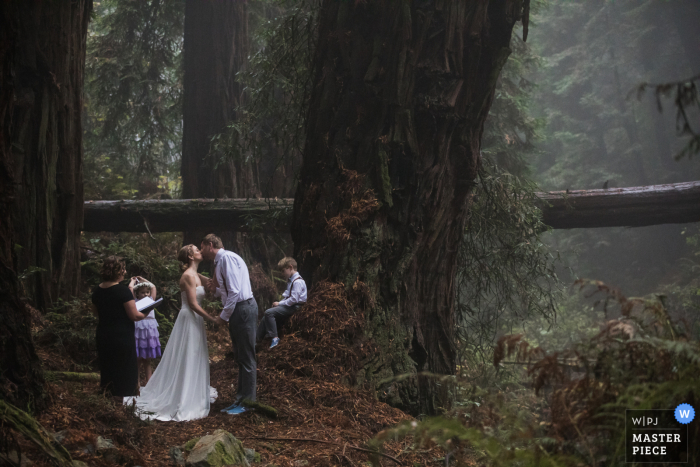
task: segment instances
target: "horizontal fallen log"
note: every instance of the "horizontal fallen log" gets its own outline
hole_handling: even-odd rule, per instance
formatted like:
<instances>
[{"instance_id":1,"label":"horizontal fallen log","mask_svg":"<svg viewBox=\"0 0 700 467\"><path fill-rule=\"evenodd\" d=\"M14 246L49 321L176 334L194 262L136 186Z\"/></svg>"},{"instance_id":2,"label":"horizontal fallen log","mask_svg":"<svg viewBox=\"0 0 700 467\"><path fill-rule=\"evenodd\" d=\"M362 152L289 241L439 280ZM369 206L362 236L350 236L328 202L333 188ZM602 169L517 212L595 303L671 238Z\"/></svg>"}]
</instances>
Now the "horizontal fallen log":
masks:
<instances>
[{"instance_id":1,"label":"horizontal fallen log","mask_svg":"<svg viewBox=\"0 0 700 467\"><path fill-rule=\"evenodd\" d=\"M619 226L636 227L663 224L700 222L700 181L682 183L622 188L564 191L538 193L544 223L555 229L614 227Z\"/></svg>"},{"instance_id":2,"label":"horizontal fallen log","mask_svg":"<svg viewBox=\"0 0 700 467\"><path fill-rule=\"evenodd\" d=\"M45 371L44 374L46 379L50 381L76 381L80 382L89 381L100 381L100 373L84 373L72 372L50 371Z\"/></svg>"},{"instance_id":3,"label":"horizontal fallen log","mask_svg":"<svg viewBox=\"0 0 700 467\"><path fill-rule=\"evenodd\" d=\"M121 232L175 232L194 227L198 230L252 232L289 232L294 199L199 199L177 200L85 201L83 230L94 232L100 231ZM545 224L554 229L589 228L623 226L644 226L662 224L700 222L700 181L673 184L592 190L573 190L537 193Z\"/></svg>"},{"instance_id":4,"label":"horizontal fallen log","mask_svg":"<svg viewBox=\"0 0 700 467\"><path fill-rule=\"evenodd\" d=\"M293 199L173 199L163 200L85 201L83 230L91 232L105 231L114 232L178 232L190 229L216 231L256 232L288 232L293 205Z\"/></svg>"}]
</instances>

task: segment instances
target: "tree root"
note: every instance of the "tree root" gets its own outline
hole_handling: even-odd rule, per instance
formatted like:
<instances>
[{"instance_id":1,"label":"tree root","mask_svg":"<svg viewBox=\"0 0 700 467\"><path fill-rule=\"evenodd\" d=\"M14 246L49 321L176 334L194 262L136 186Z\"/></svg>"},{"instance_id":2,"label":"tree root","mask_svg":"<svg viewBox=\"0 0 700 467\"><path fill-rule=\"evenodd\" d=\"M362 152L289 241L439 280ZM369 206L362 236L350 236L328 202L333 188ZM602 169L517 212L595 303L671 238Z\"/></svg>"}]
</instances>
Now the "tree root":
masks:
<instances>
[{"instance_id":1,"label":"tree root","mask_svg":"<svg viewBox=\"0 0 700 467\"><path fill-rule=\"evenodd\" d=\"M56 442L53 438L35 419L25 412L10 404L0 399L0 422L4 425L21 434L36 444L45 453L54 460L56 464L62 467L71 467L73 464L72 458L68 452L60 443Z\"/></svg>"},{"instance_id":2,"label":"tree root","mask_svg":"<svg viewBox=\"0 0 700 467\"><path fill-rule=\"evenodd\" d=\"M49 371L44 371L45 378L49 381L54 381L58 380L63 381L76 381L80 382L87 381L100 381L100 373L85 373L71 372Z\"/></svg>"},{"instance_id":3,"label":"tree root","mask_svg":"<svg viewBox=\"0 0 700 467\"><path fill-rule=\"evenodd\" d=\"M247 408L253 408L270 418L277 419L278 417L278 413L276 409L268 405L263 404L246 398L241 401L241 405Z\"/></svg>"}]
</instances>

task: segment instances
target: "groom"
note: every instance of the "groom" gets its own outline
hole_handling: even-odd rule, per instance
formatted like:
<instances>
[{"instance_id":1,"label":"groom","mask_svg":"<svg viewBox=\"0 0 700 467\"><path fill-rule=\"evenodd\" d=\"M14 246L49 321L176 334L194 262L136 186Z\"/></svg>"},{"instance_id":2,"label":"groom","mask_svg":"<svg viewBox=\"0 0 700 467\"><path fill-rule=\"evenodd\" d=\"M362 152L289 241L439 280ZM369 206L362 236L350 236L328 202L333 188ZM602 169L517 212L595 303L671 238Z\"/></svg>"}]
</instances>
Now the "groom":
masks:
<instances>
[{"instance_id":1,"label":"groom","mask_svg":"<svg viewBox=\"0 0 700 467\"><path fill-rule=\"evenodd\" d=\"M246 408L241 405L242 399L256 400L256 376L257 366L255 354L255 347L258 312L257 304L253 296L247 266L240 256L224 249L220 238L213 234L209 234L201 241L201 252L204 259L214 261L215 267L214 279L208 282L208 291L221 298L224 308L217 320L218 324L228 324L229 331L235 352L239 370L237 392L233 404L222 411L231 414L239 414L245 412Z\"/></svg>"}]
</instances>

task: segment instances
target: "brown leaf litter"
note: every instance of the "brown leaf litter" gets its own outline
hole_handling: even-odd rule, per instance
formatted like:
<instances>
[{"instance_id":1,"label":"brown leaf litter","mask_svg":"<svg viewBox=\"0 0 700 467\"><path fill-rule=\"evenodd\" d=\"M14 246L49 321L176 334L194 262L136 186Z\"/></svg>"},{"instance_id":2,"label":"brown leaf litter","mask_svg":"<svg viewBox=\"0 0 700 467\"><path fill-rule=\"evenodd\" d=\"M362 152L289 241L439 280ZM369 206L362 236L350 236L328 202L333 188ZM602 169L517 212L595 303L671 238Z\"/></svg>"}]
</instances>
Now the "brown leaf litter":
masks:
<instances>
[{"instance_id":1,"label":"brown leaf litter","mask_svg":"<svg viewBox=\"0 0 700 467\"><path fill-rule=\"evenodd\" d=\"M362 360L372 349L372 344L362 340L363 312L351 303L342 284L322 282L315 287L308 303L292 318L279 345L269 351L265 342L258 351L258 401L278 409L279 419L271 420L255 412L232 416L219 412L232 401L238 366L232 358L227 329L208 329L211 367L211 385L217 388L219 395L207 418L188 422L145 422L138 419L130 408L114 405L102 395L97 382L53 382L48 386L54 404L37 419L51 432L67 431L63 443L74 458L93 466L113 465L104 458L90 451L98 436L113 440L121 455L123 465L164 466L174 465L168 453L170 448L221 429L227 430L263 456L261 465L296 466L366 465L370 455L360 449L380 431L412 417L379 401L368 391L351 387ZM414 450L411 438L385 443L384 452L405 465L433 465L445 455L440 448L432 447ZM44 349L38 349L45 367L70 366L69 362ZM22 447L37 466L50 464L30 445L23 442ZM351 294L361 295L365 287L360 283L351 288ZM381 465L396 465L389 457L379 459ZM290 437L319 441L289 441Z\"/></svg>"}]
</instances>

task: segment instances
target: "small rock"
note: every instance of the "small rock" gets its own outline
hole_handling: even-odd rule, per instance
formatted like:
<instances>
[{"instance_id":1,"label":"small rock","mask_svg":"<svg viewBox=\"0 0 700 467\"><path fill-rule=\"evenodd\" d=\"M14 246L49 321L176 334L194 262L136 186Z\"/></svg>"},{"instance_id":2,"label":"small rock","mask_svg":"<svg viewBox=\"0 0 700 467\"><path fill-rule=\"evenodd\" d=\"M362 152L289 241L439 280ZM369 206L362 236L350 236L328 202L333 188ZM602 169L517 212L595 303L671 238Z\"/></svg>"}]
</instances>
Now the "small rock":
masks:
<instances>
[{"instance_id":1,"label":"small rock","mask_svg":"<svg viewBox=\"0 0 700 467\"><path fill-rule=\"evenodd\" d=\"M218 429L213 434L202 437L196 444L188 456L186 462L186 466L191 467L220 467L228 465L239 465L247 467L250 465L246 458L242 443L231 434L223 430Z\"/></svg>"},{"instance_id":2,"label":"small rock","mask_svg":"<svg viewBox=\"0 0 700 467\"><path fill-rule=\"evenodd\" d=\"M121 465L130 464L134 461L128 454L123 453L117 448L112 440L101 437L103 436L98 436L96 443L96 452L103 457L103 459L111 464L117 464Z\"/></svg>"},{"instance_id":3,"label":"small rock","mask_svg":"<svg viewBox=\"0 0 700 467\"><path fill-rule=\"evenodd\" d=\"M85 454L93 454L95 453L95 449L93 445L92 444L88 444L83 448L82 452Z\"/></svg>"},{"instance_id":4,"label":"small rock","mask_svg":"<svg viewBox=\"0 0 700 467\"><path fill-rule=\"evenodd\" d=\"M296 460L293 464L297 467L304 467L309 465L309 461L307 460Z\"/></svg>"},{"instance_id":5,"label":"small rock","mask_svg":"<svg viewBox=\"0 0 700 467\"><path fill-rule=\"evenodd\" d=\"M115 447L113 441L108 439L103 438L102 436L98 436L96 444L97 446L97 452L99 453Z\"/></svg>"},{"instance_id":6,"label":"small rock","mask_svg":"<svg viewBox=\"0 0 700 467\"><path fill-rule=\"evenodd\" d=\"M176 446L175 447L171 447L169 451L169 455L173 462L174 466L185 466L185 458L183 453L180 447Z\"/></svg>"}]
</instances>

